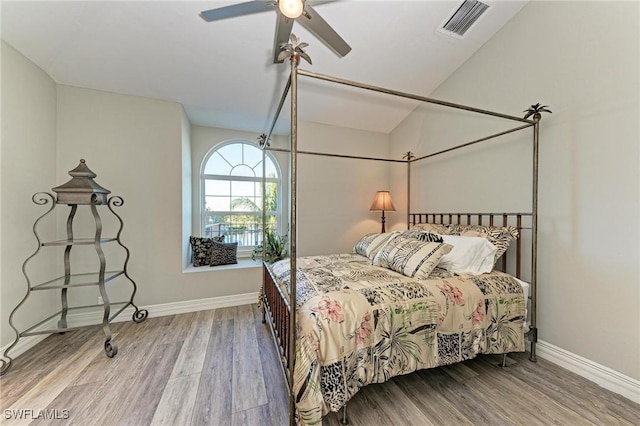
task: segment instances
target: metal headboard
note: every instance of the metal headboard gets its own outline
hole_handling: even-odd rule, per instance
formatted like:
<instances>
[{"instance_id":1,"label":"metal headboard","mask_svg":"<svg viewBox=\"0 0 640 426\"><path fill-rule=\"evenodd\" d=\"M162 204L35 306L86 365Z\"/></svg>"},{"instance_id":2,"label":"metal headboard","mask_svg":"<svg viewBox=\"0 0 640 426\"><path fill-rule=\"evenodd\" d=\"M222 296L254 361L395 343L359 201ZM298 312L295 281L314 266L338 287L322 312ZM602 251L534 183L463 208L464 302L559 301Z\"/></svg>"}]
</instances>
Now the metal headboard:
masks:
<instances>
[{"instance_id":1,"label":"metal headboard","mask_svg":"<svg viewBox=\"0 0 640 426\"><path fill-rule=\"evenodd\" d=\"M532 213L409 213L409 227L422 223L440 224L447 225L453 224L470 225L507 226L514 226L518 231L520 236L515 242L515 275L518 279L522 277L522 250L523 230L532 230L531 223ZM503 272L507 272L507 252L501 259L499 269Z\"/></svg>"}]
</instances>

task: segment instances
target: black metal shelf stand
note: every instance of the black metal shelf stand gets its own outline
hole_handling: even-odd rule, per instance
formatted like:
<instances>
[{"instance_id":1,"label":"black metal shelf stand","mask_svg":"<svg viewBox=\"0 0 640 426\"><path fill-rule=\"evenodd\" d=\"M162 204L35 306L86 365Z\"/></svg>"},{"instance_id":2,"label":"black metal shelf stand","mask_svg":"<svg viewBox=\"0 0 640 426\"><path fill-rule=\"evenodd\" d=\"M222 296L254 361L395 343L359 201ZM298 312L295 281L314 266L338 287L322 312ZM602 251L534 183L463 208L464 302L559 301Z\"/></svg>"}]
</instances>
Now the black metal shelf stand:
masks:
<instances>
[{"instance_id":1,"label":"black metal shelf stand","mask_svg":"<svg viewBox=\"0 0 640 426\"><path fill-rule=\"evenodd\" d=\"M9 316L9 323L15 334L15 341L4 351L0 367L0 376L5 374L12 364L13 360L8 354L16 345L21 337L43 334L63 333L75 329L101 324L105 336L104 349L107 357L114 357L118 351L117 344L113 342L109 324L129 306L135 309L131 319L138 324L148 318L148 310L139 308L133 301L138 287L135 282L129 275L127 269L130 256L129 250L122 242L120 236L125 223L114 209L124 204L123 198L116 196L106 197L109 191L100 187L101 191L85 191L86 201L70 202L68 195L60 194L57 199L52 193L38 192L31 197L35 204L43 206L52 203L47 211L37 218L33 226L33 232L38 243L35 252L24 261L22 271L27 283L27 292ZM60 301L61 309L55 314L33 326L21 331L14 325L14 315L27 300L33 291L60 290ZM61 247L65 247L64 256L64 275L33 286L27 272L27 266L43 247ZM53 211L58 204L68 204L71 208L66 224L67 239L62 240L42 242L37 229L39 222ZM70 256L72 248L77 245L93 245L99 260L99 271L91 273L72 274ZM89 205L95 223L95 231L94 238L74 238L73 223L79 205ZM69 307L68 289L97 285L103 304ZM116 242L125 250L126 255L122 269L114 271L106 271L106 260L101 244ZM122 275L132 284L132 290L129 300L111 303L107 291L106 284ZM119 227L116 237L108 238L102 237L102 222L99 212L100 205L106 205L119 222ZM73 319L68 317L69 312L78 314L89 313L103 314L101 323L86 324L86 318L78 324L73 324ZM96 176L84 164L81 159L82 172L91 178ZM57 328L51 325L57 317ZM75 178L73 171L69 173Z\"/></svg>"}]
</instances>

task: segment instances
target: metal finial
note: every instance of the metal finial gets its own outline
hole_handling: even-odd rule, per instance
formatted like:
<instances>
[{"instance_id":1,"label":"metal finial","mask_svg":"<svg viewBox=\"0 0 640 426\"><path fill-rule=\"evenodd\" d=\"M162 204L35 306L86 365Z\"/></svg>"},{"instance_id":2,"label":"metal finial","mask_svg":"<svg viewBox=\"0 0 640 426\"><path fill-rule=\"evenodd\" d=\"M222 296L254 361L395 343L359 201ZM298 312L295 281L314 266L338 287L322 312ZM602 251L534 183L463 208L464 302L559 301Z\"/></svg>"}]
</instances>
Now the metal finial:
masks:
<instances>
[{"instance_id":1,"label":"metal finial","mask_svg":"<svg viewBox=\"0 0 640 426\"><path fill-rule=\"evenodd\" d=\"M406 161L410 161L417 157L410 151L407 151L403 156L402 158L408 160Z\"/></svg>"},{"instance_id":2,"label":"metal finial","mask_svg":"<svg viewBox=\"0 0 640 426\"><path fill-rule=\"evenodd\" d=\"M67 204L71 205L76 204L85 205L94 204L106 204L108 195L110 191L96 183L94 180L97 176L94 172L89 169L84 159L81 159L79 165L68 173L73 178L64 184L52 189L57 193L57 204Z\"/></svg>"},{"instance_id":3,"label":"metal finial","mask_svg":"<svg viewBox=\"0 0 640 426\"><path fill-rule=\"evenodd\" d=\"M262 148L270 146L270 142L268 141L267 140L267 135L264 133L257 138L259 146Z\"/></svg>"},{"instance_id":4,"label":"metal finial","mask_svg":"<svg viewBox=\"0 0 640 426\"><path fill-rule=\"evenodd\" d=\"M305 42L301 42L295 34L291 33L290 38L288 43L282 43L280 47L281 51L278 57L279 62L280 61L290 57L291 60L295 60L300 57L306 60L310 64L312 64L311 58L304 50L309 44Z\"/></svg>"},{"instance_id":5,"label":"metal finial","mask_svg":"<svg viewBox=\"0 0 640 426\"><path fill-rule=\"evenodd\" d=\"M541 113L543 112L552 113L552 111L548 109L548 105L542 105L539 103L530 106L528 109L524 110L525 114L523 118L526 119L530 117L535 121L539 121L542 117Z\"/></svg>"}]
</instances>

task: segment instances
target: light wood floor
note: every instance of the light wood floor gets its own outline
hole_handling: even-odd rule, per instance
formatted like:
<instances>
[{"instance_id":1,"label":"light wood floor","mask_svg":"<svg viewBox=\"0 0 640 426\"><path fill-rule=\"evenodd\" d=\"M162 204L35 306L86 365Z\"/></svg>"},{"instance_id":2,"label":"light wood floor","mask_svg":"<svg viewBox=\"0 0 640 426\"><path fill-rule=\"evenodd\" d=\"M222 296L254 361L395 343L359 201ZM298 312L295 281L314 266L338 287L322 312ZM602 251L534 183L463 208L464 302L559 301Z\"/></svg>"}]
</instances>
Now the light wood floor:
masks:
<instances>
[{"instance_id":1,"label":"light wood floor","mask_svg":"<svg viewBox=\"0 0 640 426\"><path fill-rule=\"evenodd\" d=\"M139 325L129 322L112 325L119 352L113 360L105 357L100 327L51 336L17 359L9 373L0 379L0 422L8 424L14 423L6 419L6 409L47 409L68 410L68 420L36 420L24 424L131 425L286 425L288 421L288 401L285 385L268 330L255 304L236 307L149 319ZM484 356L461 364L423 371L395 378L384 384L373 384L360 391L348 405L350 425L535 425L550 424L573 425L627 425L640 423L640 406L548 362L530 363L524 354L510 355L508 368L501 369L496 366L501 357ZM333 413L325 417L325 424L338 425L337 416Z\"/></svg>"}]
</instances>

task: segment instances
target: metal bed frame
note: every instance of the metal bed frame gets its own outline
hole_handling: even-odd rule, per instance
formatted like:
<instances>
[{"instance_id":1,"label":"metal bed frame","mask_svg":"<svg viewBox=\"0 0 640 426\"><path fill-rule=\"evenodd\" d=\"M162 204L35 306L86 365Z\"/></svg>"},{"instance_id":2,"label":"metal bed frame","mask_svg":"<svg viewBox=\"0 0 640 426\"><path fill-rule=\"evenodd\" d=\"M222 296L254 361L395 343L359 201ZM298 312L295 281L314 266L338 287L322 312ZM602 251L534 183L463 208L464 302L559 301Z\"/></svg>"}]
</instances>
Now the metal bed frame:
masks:
<instances>
[{"instance_id":1,"label":"metal bed frame","mask_svg":"<svg viewBox=\"0 0 640 426\"><path fill-rule=\"evenodd\" d=\"M473 107L383 88L299 69L300 57L295 47L290 44L287 50L291 52L290 59L291 70L269 131L258 138L259 144L263 150L263 177L267 150L290 153L290 270L297 271L297 156L301 154L376 161L403 163L407 164L407 226L425 222L445 224L483 224L483 219L488 219L490 226L499 221L503 225L510 224L520 230L527 229L531 231L531 260L529 321L530 361L537 362L536 353L537 332L536 321L537 269L538 176L539 136L540 115L536 114L532 120ZM298 76L311 78L442 106L500 118L521 123L517 127L443 150L416 158L412 152L405 153L403 160L334 154L298 150L297 120L298 92ZM533 156L532 211L524 213L411 213L411 167L413 163L529 128L533 128ZM279 352L283 374L288 385L289 395L290 425L295 425L295 401L294 388L296 315L290 315L296 304L296 273L290 275L290 294L286 295L279 287L265 263L263 269L263 283L260 295L263 312L263 323L268 321L273 339ZM269 141L289 92L291 96L291 130L291 149L286 149L270 147ZM516 241L515 277L520 278L522 255L520 237ZM507 258L506 253L502 260L500 269L506 272ZM530 226L523 226L523 218L529 218ZM343 424L347 424L345 403L343 414ZM266 224L266 213L263 205L263 224ZM262 192L267 193L264 178Z\"/></svg>"}]
</instances>

